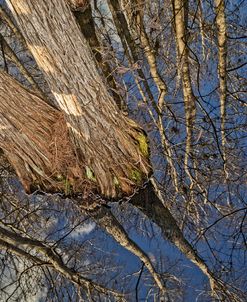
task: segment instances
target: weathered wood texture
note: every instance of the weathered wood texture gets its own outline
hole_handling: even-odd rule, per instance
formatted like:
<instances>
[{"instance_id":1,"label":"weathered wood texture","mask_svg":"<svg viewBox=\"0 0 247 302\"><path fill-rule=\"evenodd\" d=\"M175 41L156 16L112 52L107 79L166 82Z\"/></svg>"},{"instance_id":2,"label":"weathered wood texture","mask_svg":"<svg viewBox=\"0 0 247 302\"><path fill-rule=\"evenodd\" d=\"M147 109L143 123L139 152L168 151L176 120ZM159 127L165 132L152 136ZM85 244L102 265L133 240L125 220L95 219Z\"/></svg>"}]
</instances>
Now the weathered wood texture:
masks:
<instances>
[{"instance_id":1,"label":"weathered wood texture","mask_svg":"<svg viewBox=\"0 0 247 302\"><path fill-rule=\"evenodd\" d=\"M102 81L95 66L90 49L85 39L82 35L70 10L67 3L63 0L48 1L44 0L37 1L33 0L8 0L7 2L27 42L28 46L39 66L42 70L59 107L64 112L72 140L76 147L77 156L94 174L102 194L109 197L114 197L121 193L128 194L132 193L138 182L141 183L140 178L146 178L150 170L147 158L140 146L140 142L143 138L143 132L135 123L121 114Z\"/></svg>"},{"instance_id":2,"label":"weathered wood texture","mask_svg":"<svg viewBox=\"0 0 247 302\"><path fill-rule=\"evenodd\" d=\"M68 184L73 185L81 179L85 178L85 169L82 164L79 165L68 136L68 129L64 118L64 114L53 108L37 96L33 95L5 72L0 72L0 146L6 154L9 160L15 169L27 192L30 192L31 184L35 188L44 188L50 191L66 191ZM77 185L77 190L81 191L84 183L80 181Z\"/></svg>"}]
</instances>

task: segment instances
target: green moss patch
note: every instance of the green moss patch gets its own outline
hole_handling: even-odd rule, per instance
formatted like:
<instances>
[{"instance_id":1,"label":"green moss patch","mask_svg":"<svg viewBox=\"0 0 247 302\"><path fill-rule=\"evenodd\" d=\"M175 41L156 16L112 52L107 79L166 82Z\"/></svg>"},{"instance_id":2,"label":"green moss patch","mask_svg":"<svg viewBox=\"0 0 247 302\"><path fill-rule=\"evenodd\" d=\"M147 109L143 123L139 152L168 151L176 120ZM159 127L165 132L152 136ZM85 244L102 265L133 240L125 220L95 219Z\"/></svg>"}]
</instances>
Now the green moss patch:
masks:
<instances>
[{"instance_id":1,"label":"green moss patch","mask_svg":"<svg viewBox=\"0 0 247 302\"><path fill-rule=\"evenodd\" d=\"M142 181L142 173L140 171L136 170L132 170L131 173L131 177L130 175L131 180L135 182L135 183L139 185Z\"/></svg>"},{"instance_id":2,"label":"green moss patch","mask_svg":"<svg viewBox=\"0 0 247 302\"><path fill-rule=\"evenodd\" d=\"M146 157L150 156L149 155L148 141L146 136L144 135L146 134L139 134L137 138L138 144L139 142L139 147L142 154Z\"/></svg>"}]
</instances>

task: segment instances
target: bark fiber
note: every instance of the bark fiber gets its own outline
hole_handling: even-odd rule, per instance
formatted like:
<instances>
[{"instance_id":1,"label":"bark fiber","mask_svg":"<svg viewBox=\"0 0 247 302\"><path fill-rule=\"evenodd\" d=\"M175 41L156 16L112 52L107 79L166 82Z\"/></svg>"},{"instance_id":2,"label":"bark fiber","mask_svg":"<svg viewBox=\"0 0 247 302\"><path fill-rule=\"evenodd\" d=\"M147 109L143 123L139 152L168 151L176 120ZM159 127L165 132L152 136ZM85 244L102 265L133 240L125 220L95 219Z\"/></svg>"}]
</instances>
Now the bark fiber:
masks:
<instances>
[{"instance_id":1,"label":"bark fiber","mask_svg":"<svg viewBox=\"0 0 247 302\"><path fill-rule=\"evenodd\" d=\"M75 146L77 156L81 162L85 163L87 169L95 180L104 196L115 197L124 194L129 194L146 178L150 171L148 160L141 150L139 142L145 134L137 124L121 114L112 98L108 92L96 68L89 45L82 35L74 17L67 3L59 0L49 1L42 0L38 1L32 0L8 0L7 2L26 41L30 50L43 73L60 109L64 113L67 124L70 130L70 136Z\"/></svg>"}]
</instances>

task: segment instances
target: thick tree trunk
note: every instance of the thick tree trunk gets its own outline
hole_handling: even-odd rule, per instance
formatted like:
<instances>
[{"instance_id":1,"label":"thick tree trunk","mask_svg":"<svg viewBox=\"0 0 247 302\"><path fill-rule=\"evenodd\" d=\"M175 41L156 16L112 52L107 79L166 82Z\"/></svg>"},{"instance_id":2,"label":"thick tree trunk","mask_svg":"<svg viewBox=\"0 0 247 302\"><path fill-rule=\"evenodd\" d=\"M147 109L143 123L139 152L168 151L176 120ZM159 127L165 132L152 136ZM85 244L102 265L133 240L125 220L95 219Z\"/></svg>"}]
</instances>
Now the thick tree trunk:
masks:
<instances>
[{"instance_id":1,"label":"thick tree trunk","mask_svg":"<svg viewBox=\"0 0 247 302\"><path fill-rule=\"evenodd\" d=\"M59 107L64 113L70 132L70 136L75 146L76 154L80 162L85 164L88 178L95 181L101 193L108 197L115 197L119 195L132 193L135 187L141 184L150 172L147 156L147 145L145 135L140 127L120 113L118 109L103 83L96 69L87 41L83 38L67 3L63 0L55 0L50 2L43 0L38 1L32 0L8 0L7 2L27 42L28 46L39 66L42 70Z\"/></svg>"}]
</instances>

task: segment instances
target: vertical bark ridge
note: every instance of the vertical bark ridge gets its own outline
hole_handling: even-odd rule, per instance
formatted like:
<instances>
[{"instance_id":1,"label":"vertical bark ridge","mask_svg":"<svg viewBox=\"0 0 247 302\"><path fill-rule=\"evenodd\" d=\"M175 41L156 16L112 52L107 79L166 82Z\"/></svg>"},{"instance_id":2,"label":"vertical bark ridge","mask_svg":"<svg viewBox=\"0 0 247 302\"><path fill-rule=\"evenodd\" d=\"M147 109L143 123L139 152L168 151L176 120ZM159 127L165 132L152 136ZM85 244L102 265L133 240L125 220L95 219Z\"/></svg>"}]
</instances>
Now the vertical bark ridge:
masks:
<instances>
[{"instance_id":1,"label":"vertical bark ridge","mask_svg":"<svg viewBox=\"0 0 247 302\"><path fill-rule=\"evenodd\" d=\"M96 67L89 47L81 33L72 12L65 1L55 0L49 3L44 0L37 2L33 0L8 0L7 2L24 36L30 50L39 66L44 73L45 78L57 102L58 107L63 111L70 131L71 138L76 147L78 157L83 161L94 176L102 194L109 197L115 197L119 194L130 194L141 180L146 178L150 171L149 165L146 156L142 154L138 141L140 135L145 135L139 126L120 113L117 107L102 81ZM138 174L137 180L134 174Z\"/></svg>"}]
</instances>

